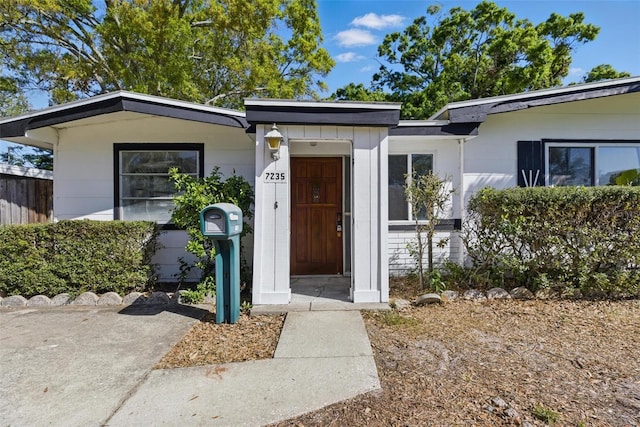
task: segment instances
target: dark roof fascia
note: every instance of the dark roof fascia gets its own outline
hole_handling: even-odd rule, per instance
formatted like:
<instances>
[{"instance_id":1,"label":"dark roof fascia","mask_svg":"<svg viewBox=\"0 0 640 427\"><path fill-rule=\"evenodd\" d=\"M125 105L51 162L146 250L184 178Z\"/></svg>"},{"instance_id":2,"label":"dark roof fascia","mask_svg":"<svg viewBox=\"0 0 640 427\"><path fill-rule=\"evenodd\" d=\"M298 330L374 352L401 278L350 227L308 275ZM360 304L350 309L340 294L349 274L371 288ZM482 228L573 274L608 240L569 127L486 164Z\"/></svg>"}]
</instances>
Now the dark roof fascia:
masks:
<instances>
[{"instance_id":1,"label":"dark roof fascia","mask_svg":"<svg viewBox=\"0 0 640 427\"><path fill-rule=\"evenodd\" d=\"M452 123L438 126L422 126L418 125L414 126L409 125L400 127L391 128L389 131L390 136L461 136L474 136L478 135L478 130L480 123Z\"/></svg>"},{"instance_id":2,"label":"dark roof fascia","mask_svg":"<svg viewBox=\"0 0 640 427\"><path fill-rule=\"evenodd\" d=\"M133 112L206 123L240 128L244 129L249 125L244 118L211 111L212 112L165 104L158 102L128 98L123 95L99 100L50 112L46 112L22 118L18 117L16 121L10 121L0 125L0 138L18 137L24 136L27 130L56 125L115 112Z\"/></svg>"},{"instance_id":3,"label":"dark roof fascia","mask_svg":"<svg viewBox=\"0 0 640 427\"><path fill-rule=\"evenodd\" d=\"M508 100L496 100L496 102L485 103L477 105L471 105L458 108L450 108L448 112L448 117L451 123L478 122L485 122L487 115L524 110L530 108L586 100L618 95L640 92L640 82L623 82L618 85L614 85L605 87L587 88L578 88L574 91L560 93L533 95L530 97Z\"/></svg>"},{"instance_id":4,"label":"dark roof fascia","mask_svg":"<svg viewBox=\"0 0 640 427\"><path fill-rule=\"evenodd\" d=\"M370 109L360 107L342 108L306 106L276 106L246 105L246 118L250 125L275 123L286 125L325 125L348 126L389 127L396 126L400 118L400 110L396 108L386 109L382 108Z\"/></svg>"}]
</instances>

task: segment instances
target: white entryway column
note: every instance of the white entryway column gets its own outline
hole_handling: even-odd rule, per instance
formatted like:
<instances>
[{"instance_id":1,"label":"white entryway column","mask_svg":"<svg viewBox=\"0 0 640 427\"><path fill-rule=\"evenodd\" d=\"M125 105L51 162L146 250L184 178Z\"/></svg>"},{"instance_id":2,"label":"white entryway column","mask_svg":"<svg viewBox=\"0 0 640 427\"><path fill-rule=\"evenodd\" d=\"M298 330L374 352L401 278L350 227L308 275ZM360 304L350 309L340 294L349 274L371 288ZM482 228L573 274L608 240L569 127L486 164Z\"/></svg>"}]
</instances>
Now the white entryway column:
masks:
<instances>
[{"instance_id":1,"label":"white entryway column","mask_svg":"<svg viewBox=\"0 0 640 427\"><path fill-rule=\"evenodd\" d=\"M387 144L387 128L359 128L354 131L353 150L353 249L352 271L353 277L353 293L352 297L354 303L368 302L383 302L388 300L388 261L386 235L387 217L382 211L387 209L386 200L386 188L381 188L383 175L386 177L386 169L381 173L381 162L386 162Z\"/></svg>"},{"instance_id":2,"label":"white entryway column","mask_svg":"<svg viewBox=\"0 0 640 427\"><path fill-rule=\"evenodd\" d=\"M264 141L264 135L270 129L272 125L256 125L256 156L254 243L254 257L253 290L252 300L253 304L288 304L291 296L290 285L290 251L289 240L290 230L289 183L290 179L289 162L289 148L286 128L281 127L280 131L284 137L281 146L278 160L273 159L269 150Z\"/></svg>"}]
</instances>

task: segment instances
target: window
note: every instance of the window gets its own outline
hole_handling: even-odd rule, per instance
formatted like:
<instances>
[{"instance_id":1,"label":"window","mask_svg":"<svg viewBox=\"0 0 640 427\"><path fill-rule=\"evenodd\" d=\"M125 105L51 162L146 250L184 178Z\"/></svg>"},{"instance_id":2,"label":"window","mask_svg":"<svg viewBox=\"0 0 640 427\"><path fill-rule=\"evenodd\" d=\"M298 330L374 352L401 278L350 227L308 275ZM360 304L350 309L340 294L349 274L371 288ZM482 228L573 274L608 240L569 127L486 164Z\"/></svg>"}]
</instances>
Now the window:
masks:
<instances>
[{"instance_id":1,"label":"window","mask_svg":"<svg viewBox=\"0 0 640 427\"><path fill-rule=\"evenodd\" d=\"M114 144L115 158L116 218L124 220L144 220L155 221L162 224L170 223L174 192L173 184L169 179L168 170L173 167L177 167L180 172L189 174L195 177L202 176L203 162L203 146L198 144Z\"/></svg>"},{"instance_id":2,"label":"window","mask_svg":"<svg viewBox=\"0 0 640 427\"><path fill-rule=\"evenodd\" d=\"M593 148L577 147L549 147L549 180L550 184L560 186L577 185L588 186L593 185Z\"/></svg>"},{"instance_id":3,"label":"window","mask_svg":"<svg viewBox=\"0 0 640 427\"><path fill-rule=\"evenodd\" d=\"M547 152L549 184L561 186L568 185L582 185L586 186L599 185L640 185L640 144L636 143L593 142L595 143L577 143L569 145L565 143L547 143Z\"/></svg>"},{"instance_id":4,"label":"window","mask_svg":"<svg viewBox=\"0 0 640 427\"><path fill-rule=\"evenodd\" d=\"M389 220L393 221L412 220L410 206L406 199L404 188L406 177L412 171L418 175L425 175L433 170L433 154L413 154L409 155L388 155L388 173L389 185L388 194Z\"/></svg>"}]
</instances>

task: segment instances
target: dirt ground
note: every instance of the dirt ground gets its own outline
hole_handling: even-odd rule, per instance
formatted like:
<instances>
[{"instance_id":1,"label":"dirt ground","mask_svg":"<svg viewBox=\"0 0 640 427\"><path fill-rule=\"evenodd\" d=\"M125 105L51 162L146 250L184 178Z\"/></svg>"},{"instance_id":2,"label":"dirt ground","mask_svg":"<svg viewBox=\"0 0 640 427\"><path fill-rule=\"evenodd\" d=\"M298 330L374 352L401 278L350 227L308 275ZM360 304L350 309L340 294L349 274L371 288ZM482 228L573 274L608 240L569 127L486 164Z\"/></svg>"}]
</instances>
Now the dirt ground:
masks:
<instances>
[{"instance_id":1,"label":"dirt ground","mask_svg":"<svg viewBox=\"0 0 640 427\"><path fill-rule=\"evenodd\" d=\"M443 304L409 308L401 311L363 313L378 368L382 389L279 424L277 426L400 426L427 425L431 426L478 425L640 426L640 300L607 302L603 301L507 301L478 302L454 301ZM282 316L243 317L237 325L216 325L209 322L200 323L160 362L159 367L229 362L234 359L218 351L221 342L235 342L243 360L272 356L283 320Z\"/></svg>"}]
</instances>

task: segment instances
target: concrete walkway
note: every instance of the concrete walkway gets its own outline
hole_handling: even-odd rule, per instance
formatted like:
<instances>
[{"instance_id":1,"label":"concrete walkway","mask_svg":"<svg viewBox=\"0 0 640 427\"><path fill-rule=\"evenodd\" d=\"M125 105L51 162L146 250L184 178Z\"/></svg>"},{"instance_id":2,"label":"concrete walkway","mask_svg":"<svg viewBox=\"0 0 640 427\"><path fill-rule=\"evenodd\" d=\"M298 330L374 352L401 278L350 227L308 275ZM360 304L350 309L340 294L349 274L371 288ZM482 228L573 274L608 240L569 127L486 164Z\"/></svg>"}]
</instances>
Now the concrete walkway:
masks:
<instances>
[{"instance_id":1,"label":"concrete walkway","mask_svg":"<svg viewBox=\"0 0 640 427\"><path fill-rule=\"evenodd\" d=\"M373 310L388 310L390 306L386 303L365 303L353 304L350 299L350 278L339 276L315 276L311 277L295 277L291 279L291 299L288 305L257 305L251 310L252 314L270 314L303 311L346 311Z\"/></svg>"},{"instance_id":2,"label":"concrete walkway","mask_svg":"<svg viewBox=\"0 0 640 427\"><path fill-rule=\"evenodd\" d=\"M207 311L208 307L173 305L91 306L71 306L47 308L0 309L0 426L92 426L191 425L257 426L287 419L380 388L379 380L368 337L359 310L366 308L389 308L385 303L367 307L348 302L348 285L335 280L319 281L303 281L292 287L292 300L277 347L274 359L190 368L155 370L151 369Z\"/></svg>"},{"instance_id":3,"label":"concrete walkway","mask_svg":"<svg viewBox=\"0 0 640 427\"><path fill-rule=\"evenodd\" d=\"M147 377L107 422L111 426L164 425L197 425L258 426L291 418L358 395L380 387L376 366L362 317L358 311L309 311L305 312L291 312L287 316L274 359L190 368L151 371Z\"/></svg>"}]
</instances>

